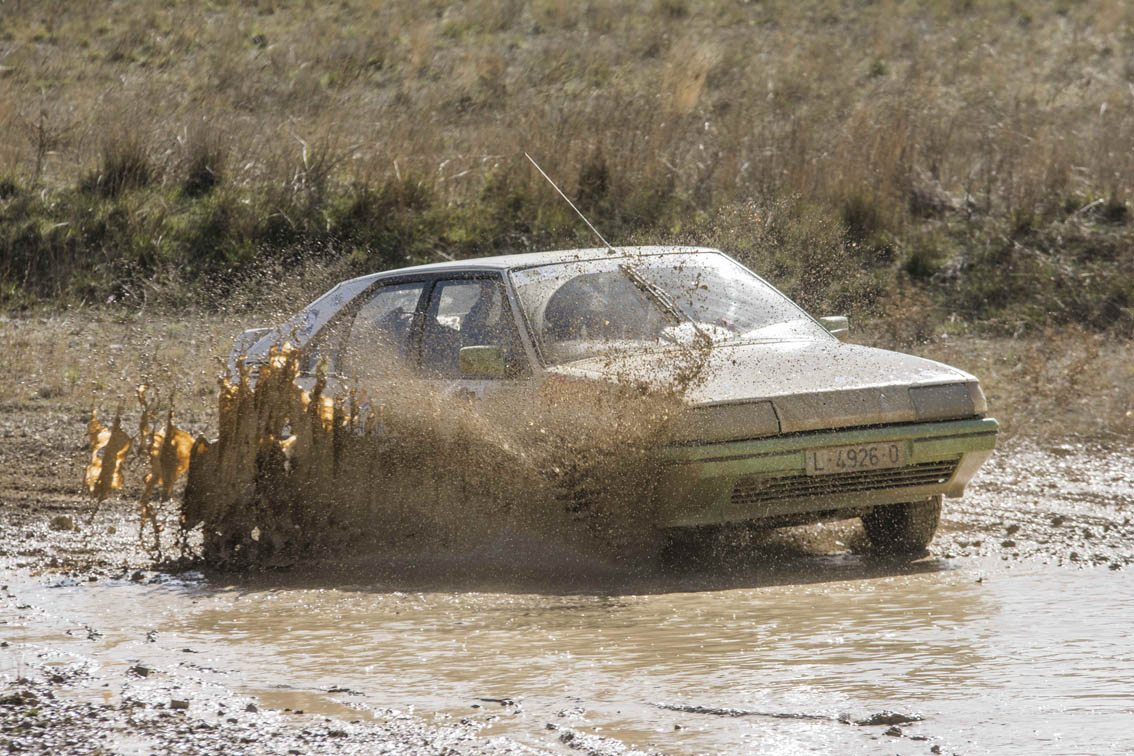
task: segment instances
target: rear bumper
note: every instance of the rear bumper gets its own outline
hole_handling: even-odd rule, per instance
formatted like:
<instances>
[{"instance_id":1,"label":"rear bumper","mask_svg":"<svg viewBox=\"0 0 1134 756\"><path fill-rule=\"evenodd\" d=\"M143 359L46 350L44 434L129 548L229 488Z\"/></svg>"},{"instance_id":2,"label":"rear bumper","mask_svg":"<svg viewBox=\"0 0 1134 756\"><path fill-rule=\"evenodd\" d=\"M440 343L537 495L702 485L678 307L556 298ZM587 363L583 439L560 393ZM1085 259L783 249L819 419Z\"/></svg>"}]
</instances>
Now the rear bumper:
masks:
<instances>
[{"instance_id":1,"label":"rear bumper","mask_svg":"<svg viewBox=\"0 0 1134 756\"><path fill-rule=\"evenodd\" d=\"M813 513L818 520L836 511L923 499L940 494L959 498L969 480L993 451L1000 424L988 417L962 420L804 433L754 440L669 447L665 452L666 462L659 513L662 528L803 516ZM896 441L906 444L908 465L898 468L820 476L807 476L805 462L806 449Z\"/></svg>"}]
</instances>

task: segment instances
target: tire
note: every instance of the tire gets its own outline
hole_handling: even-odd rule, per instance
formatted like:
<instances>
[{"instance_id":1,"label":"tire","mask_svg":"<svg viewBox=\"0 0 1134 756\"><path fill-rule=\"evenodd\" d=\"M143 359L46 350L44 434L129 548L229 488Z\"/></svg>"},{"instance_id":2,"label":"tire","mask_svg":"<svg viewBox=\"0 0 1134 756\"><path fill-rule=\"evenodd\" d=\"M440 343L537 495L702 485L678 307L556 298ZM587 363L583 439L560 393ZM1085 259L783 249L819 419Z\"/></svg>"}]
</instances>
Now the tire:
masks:
<instances>
[{"instance_id":1,"label":"tire","mask_svg":"<svg viewBox=\"0 0 1134 756\"><path fill-rule=\"evenodd\" d=\"M922 553L933 539L940 520L943 496L938 495L928 500L898 504L878 505L860 518L873 552L883 554L901 554L908 555Z\"/></svg>"}]
</instances>

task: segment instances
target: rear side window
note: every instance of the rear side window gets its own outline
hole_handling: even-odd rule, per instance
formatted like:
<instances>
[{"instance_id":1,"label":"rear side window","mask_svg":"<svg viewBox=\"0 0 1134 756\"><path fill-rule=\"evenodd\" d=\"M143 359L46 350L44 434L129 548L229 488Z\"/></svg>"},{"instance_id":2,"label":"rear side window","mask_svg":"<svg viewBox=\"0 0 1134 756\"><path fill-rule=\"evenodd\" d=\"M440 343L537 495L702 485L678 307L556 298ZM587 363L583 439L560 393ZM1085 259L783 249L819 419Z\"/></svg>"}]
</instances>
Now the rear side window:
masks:
<instances>
[{"instance_id":1,"label":"rear side window","mask_svg":"<svg viewBox=\"0 0 1134 756\"><path fill-rule=\"evenodd\" d=\"M348 329L336 362L332 367L335 371L354 376L380 375L409 367L409 357L413 340L415 313L425 287L423 282L387 285L370 294L353 317L344 324Z\"/></svg>"}]
</instances>

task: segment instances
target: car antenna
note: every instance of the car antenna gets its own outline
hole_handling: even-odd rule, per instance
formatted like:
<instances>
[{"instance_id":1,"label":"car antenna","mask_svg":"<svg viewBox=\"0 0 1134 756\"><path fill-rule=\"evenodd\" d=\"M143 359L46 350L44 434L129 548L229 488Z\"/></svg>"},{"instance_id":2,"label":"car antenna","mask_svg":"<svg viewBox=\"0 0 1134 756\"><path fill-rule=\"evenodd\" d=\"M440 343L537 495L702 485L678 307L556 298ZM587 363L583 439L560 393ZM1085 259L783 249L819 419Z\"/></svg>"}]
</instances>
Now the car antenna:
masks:
<instances>
[{"instance_id":1,"label":"car antenna","mask_svg":"<svg viewBox=\"0 0 1134 756\"><path fill-rule=\"evenodd\" d=\"M616 253L619 251L611 245L567 196L562 191L548 175L529 154L525 150L524 155L536 168L540 173L579 216L583 221L605 246L612 252Z\"/></svg>"},{"instance_id":2,"label":"car antenna","mask_svg":"<svg viewBox=\"0 0 1134 756\"><path fill-rule=\"evenodd\" d=\"M674 304L668 294L655 285L649 282L636 271L627 265L621 265L634 284L645 291L647 295L653 297L671 316L681 319L681 312ZM567 196L562 191L548 175L525 150L525 156L579 216L611 253L616 254L620 251L612 246ZM708 340L708 337L695 321L692 326L702 339Z\"/></svg>"}]
</instances>

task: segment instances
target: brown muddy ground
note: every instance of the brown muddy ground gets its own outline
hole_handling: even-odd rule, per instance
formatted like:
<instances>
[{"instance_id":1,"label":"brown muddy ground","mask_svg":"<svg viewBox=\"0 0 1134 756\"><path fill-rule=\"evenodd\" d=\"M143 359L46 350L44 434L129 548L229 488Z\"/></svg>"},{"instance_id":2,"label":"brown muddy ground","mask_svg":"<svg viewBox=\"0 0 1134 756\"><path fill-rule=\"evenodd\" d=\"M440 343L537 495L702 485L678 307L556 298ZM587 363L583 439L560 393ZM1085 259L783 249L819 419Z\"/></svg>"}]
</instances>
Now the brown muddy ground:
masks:
<instances>
[{"instance_id":1,"label":"brown muddy ground","mask_svg":"<svg viewBox=\"0 0 1134 756\"><path fill-rule=\"evenodd\" d=\"M5 367L11 391L0 408L0 747L15 753L315 753L738 752L791 753L812 749L886 753L1124 752L1120 736L1134 723L1129 635L1134 542L1134 455L1123 431L1129 424L1129 387L1102 388L1110 418L1093 440L1032 432L1007 439L961 501L947 501L943 525L927 556L913 563L869 558L857 522L788 530L739 544L726 542L699 564L641 576L557 566L553 544L529 544L534 558L528 570L405 554L305 571L236 576L183 572L173 547L174 507L165 505L167 552L159 565L139 544L134 485L93 514L79 481L87 453L82 395L89 331L73 320L47 324L44 333L69 333L81 362L59 353L34 365L35 339L25 341L25 361ZM904 660L901 674L870 656L891 636L886 626L907 623L935 600L943 618L905 630L919 642L883 653ZM765 627L758 648L737 656L719 650L747 643L751 624L736 624L738 601L787 628L777 635ZM191 381L184 415L193 431L208 428L210 365ZM991 691L993 719L977 727L954 686ZM760 671L775 663L802 673L781 698L736 693L746 686L773 687L784 675ZM100 388L105 393L133 378L130 349L106 347L99 357L122 373ZM813 659L845 644L857 653L839 662L849 677L815 675ZM1063 698L1037 694L1047 677L1065 680ZM967 682L974 652L996 671ZM471 636L495 638L486 648L452 640L466 626ZM1036 710L1016 716L1012 698L1028 699ZM336 639L339 625L363 646ZM992 384L1009 391L1009 378L997 373ZM1082 673L1094 657L1107 671ZM1046 654L1049 636L1065 656Z\"/></svg>"},{"instance_id":2,"label":"brown muddy ground","mask_svg":"<svg viewBox=\"0 0 1134 756\"><path fill-rule=\"evenodd\" d=\"M253 696L238 681L250 672L231 659L230 679L214 668L210 680L190 647L178 648L148 635L140 618L123 616L119 627L90 625L91 611L68 611L69 601L45 599L44 585L89 592L99 585L243 582L273 591L359 582L358 565L329 566L319 575L181 576L173 561L160 568L138 542L137 516L129 496L108 501L94 517L77 484L85 453L84 413L25 404L0 408L0 568L7 583L0 593L0 671L6 682L0 702L0 742L12 752L61 753L499 753L580 748L588 752L726 752L737 746L718 734L683 748L677 735L641 734L632 726L597 728L543 712L549 743L499 721L514 713L494 686L485 681L483 704L458 717L450 700L432 706L422 692L423 715L414 715L404 698L359 712L344 704L266 689ZM1018 439L1007 444L986 467L964 500L947 502L943 526L923 569L964 570L981 580L999 581L1011 569L1089 570L1118 576L1134 568L1134 456L1123 443L1041 443ZM504 574L438 562L412 565L402 559L368 566L384 590L465 591L502 590L515 593L660 594L798 585L915 574L923 567L861 563L862 536L855 522L781 532L743 547L724 545L706 564L653 576L569 575L546 569ZM911 723L859 727L852 722L823 743L852 745L860 730L873 730L868 746L904 739L907 752L929 753L932 746L977 752L949 742L949 729ZM737 731L747 712L694 702L670 701L679 719L673 728L694 728L698 719L725 717L729 733ZM121 641L99 646L127 627L153 652L136 664L103 660ZM841 713L800 709L771 715L836 721ZM860 722L883 710L853 712ZM788 744L765 752L794 752ZM164 514L172 528L172 507ZM406 669L407 678L423 672Z\"/></svg>"}]
</instances>

